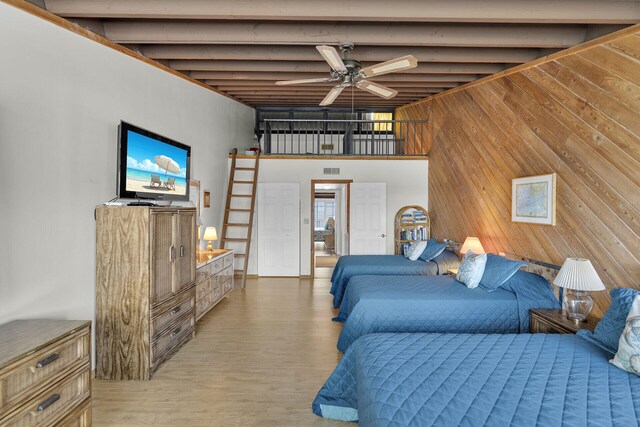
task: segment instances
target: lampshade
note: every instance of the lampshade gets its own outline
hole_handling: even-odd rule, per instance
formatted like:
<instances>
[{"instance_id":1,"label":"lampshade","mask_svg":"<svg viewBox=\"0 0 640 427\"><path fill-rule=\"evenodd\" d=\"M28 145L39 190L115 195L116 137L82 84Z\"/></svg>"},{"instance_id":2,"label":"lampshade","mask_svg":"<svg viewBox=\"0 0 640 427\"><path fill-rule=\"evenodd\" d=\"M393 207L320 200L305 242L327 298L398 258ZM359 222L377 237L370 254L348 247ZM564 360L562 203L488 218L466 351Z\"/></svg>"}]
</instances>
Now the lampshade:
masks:
<instances>
[{"instance_id":1,"label":"lampshade","mask_svg":"<svg viewBox=\"0 0 640 427\"><path fill-rule=\"evenodd\" d=\"M208 241L216 240L218 239L217 232L215 227L206 227L205 232L203 238L203 240Z\"/></svg>"},{"instance_id":2,"label":"lampshade","mask_svg":"<svg viewBox=\"0 0 640 427\"><path fill-rule=\"evenodd\" d=\"M471 251L475 254L484 254L485 251L481 244L479 239L476 237L467 237L460 251L461 254L465 254L469 251Z\"/></svg>"},{"instance_id":3,"label":"lampshade","mask_svg":"<svg viewBox=\"0 0 640 427\"><path fill-rule=\"evenodd\" d=\"M605 289L603 282L599 277L591 262L587 259L575 258L567 258L564 263L554 281L554 284L560 287L568 289L584 291L600 291Z\"/></svg>"}]
</instances>

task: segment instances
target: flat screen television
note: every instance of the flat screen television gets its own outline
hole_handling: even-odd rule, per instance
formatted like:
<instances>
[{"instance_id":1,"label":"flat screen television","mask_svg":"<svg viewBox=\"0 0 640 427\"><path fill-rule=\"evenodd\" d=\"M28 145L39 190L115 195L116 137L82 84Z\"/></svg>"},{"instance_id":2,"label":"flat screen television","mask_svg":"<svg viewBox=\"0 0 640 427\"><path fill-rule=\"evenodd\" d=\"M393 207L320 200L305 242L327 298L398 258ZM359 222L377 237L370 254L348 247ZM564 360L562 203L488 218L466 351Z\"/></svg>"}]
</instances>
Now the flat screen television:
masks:
<instances>
[{"instance_id":1,"label":"flat screen television","mask_svg":"<svg viewBox=\"0 0 640 427\"><path fill-rule=\"evenodd\" d=\"M189 146L122 121L119 126L117 187L119 198L128 198L183 201L189 200L190 157L191 150Z\"/></svg>"}]
</instances>

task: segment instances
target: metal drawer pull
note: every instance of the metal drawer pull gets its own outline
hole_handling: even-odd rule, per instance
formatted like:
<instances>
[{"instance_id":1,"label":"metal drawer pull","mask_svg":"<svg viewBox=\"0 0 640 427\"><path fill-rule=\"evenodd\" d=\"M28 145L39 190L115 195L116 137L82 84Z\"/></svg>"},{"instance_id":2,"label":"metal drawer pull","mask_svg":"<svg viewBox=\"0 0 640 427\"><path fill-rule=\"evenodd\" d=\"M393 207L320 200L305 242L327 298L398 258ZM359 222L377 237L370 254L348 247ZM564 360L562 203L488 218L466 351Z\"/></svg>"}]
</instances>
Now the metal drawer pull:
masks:
<instances>
[{"instance_id":1,"label":"metal drawer pull","mask_svg":"<svg viewBox=\"0 0 640 427\"><path fill-rule=\"evenodd\" d=\"M171 315L174 315L181 311L181 306L179 306L175 308L171 311Z\"/></svg>"},{"instance_id":2,"label":"metal drawer pull","mask_svg":"<svg viewBox=\"0 0 640 427\"><path fill-rule=\"evenodd\" d=\"M42 368L54 362L60 358L59 354L55 353L41 360L36 364L36 368Z\"/></svg>"},{"instance_id":3,"label":"metal drawer pull","mask_svg":"<svg viewBox=\"0 0 640 427\"><path fill-rule=\"evenodd\" d=\"M60 395L58 394L53 394L53 395L41 403L37 406L37 412L41 412L45 410L54 403L60 399Z\"/></svg>"},{"instance_id":4,"label":"metal drawer pull","mask_svg":"<svg viewBox=\"0 0 640 427\"><path fill-rule=\"evenodd\" d=\"M180 333L181 329L181 327L179 327L171 333L171 337L173 337Z\"/></svg>"},{"instance_id":5,"label":"metal drawer pull","mask_svg":"<svg viewBox=\"0 0 640 427\"><path fill-rule=\"evenodd\" d=\"M184 247L182 244L180 247L180 257L184 257Z\"/></svg>"}]
</instances>

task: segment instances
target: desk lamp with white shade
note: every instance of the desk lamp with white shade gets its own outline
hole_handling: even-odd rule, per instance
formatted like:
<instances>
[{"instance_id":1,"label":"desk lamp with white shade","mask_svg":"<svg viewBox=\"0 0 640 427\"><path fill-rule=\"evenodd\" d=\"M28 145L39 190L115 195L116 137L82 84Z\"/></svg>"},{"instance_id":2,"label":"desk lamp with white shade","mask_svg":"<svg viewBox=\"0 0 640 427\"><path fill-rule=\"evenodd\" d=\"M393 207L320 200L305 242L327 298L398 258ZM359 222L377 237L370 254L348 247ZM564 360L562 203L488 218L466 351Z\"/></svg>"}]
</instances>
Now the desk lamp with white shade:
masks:
<instances>
[{"instance_id":1,"label":"desk lamp with white shade","mask_svg":"<svg viewBox=\"0 0 640 427\"><path fill-rule=\"evenodd\" d=\"M576 258L567 258L553 282L556 285L566 290L564 293L563 305L568 317L578 323L585 320L588 316L593 306L593 301L588 292L589 291L600 291L605 290L605 285L599 277L594 267L588 259Z\"/></svg>"},{"instance_id":2,"label":"desk lamp with white shade","mask_svg":"<svg viewBox=\"0 0 640 427\"><path fill-rule=\"evenodd\" d=\"M207 244L206 250L210 252L213 251L212 241L217 240L218 240L217 232L215 227L206 227L205 232L203 238L203 240L208 241L208 246Z\"/></svg>"},{"instance_id":3,"label":"desk lamp with white shade","mask_svg":"<svg viewBox=\"0 0 640 427\"><path fill-rule=\"evenodd\" d=\"M486 253L480 241L477 237L467 237L460 250L460 253L463 255L470 251L477 255Z\"/></svg>"}]
</instances>

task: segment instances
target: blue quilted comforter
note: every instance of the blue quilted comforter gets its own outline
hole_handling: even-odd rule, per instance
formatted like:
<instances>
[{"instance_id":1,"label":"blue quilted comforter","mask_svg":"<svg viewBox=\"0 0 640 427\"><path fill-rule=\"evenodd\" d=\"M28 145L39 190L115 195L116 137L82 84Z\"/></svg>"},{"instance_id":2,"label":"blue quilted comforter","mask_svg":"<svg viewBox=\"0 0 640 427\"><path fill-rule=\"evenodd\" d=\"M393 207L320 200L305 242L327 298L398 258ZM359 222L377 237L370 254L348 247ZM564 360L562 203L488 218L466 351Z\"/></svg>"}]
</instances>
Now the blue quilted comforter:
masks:
<instances>
[{"instance_id":1,"label":"blue quilted comforter","mask_svg":"<svg viewBox=\"0 0 640 427\"><path fill-rule=\"evenodd\" d=\"M350 280L337 320L345 321L336 347L343 352L357 339L365 334L384 332L488 333L516 333L529 331L529 309L534 308L561 308L549 284L543 277L520 270L500 288L492 292L480 288L470 289L450 276L358 276Z\"/></svg>"},{"instance_id":2,"label":"blue quilted comforter","mask_svg":"<svg viewBox=\"0 0 640 427\"><path fill-rule=\"evenodd\" d=\"M330 293L334 296L333 303L335 308L340 307L345 290L350 279L355 276L362 275L439 275L446 274L449 268L457 268L459 264L458 256L450 250L446 250L432 261L426 262L420 260L412 261L400 255L352 255L340 257L333 271L331 280L332 284Z\"/></svg>"},{"instance_id":3,"label":"blue quilted comforter","mask_svg":"<svg viewBox=\"0 0 640 427\"><path fill-rule=\"evenodd\" d=\"M361 338L351 346L336 369L321 389L312 405L314 413L324 417L352 421L359 420L363 426L562 426L566 427L601 426L638 426L640 413L640 377L617 368L608 362L613 355L575 335L537 334L502 335L462 334L373 334Z\"/></svg>"}]
</instances>

